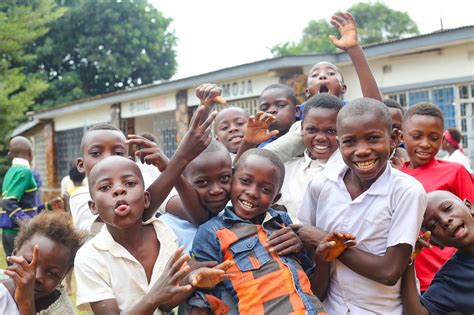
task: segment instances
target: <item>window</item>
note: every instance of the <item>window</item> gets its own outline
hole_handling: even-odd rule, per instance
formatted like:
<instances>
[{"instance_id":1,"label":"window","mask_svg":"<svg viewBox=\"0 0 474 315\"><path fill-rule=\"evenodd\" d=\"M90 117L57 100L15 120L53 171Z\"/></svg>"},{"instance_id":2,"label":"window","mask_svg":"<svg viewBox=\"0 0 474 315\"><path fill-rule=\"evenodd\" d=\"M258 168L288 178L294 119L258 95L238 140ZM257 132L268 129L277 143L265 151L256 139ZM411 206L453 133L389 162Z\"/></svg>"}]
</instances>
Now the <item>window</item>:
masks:
<instances>
[{"instance_id":1,"label":"window","mask_svg":"<svg viewBox=\"0 0 474 315\"><path fill-rule=\"evenodd\" d=\"M405 93L401 93L403 94L399 94L399 100L398 100L400 104L403 108L406 108L408 106L407 102L407 98Z\"/></svg>"},{"instance_id":2,"label":"window","mask_svg":"<svg viewBox=\"0 0 474 315\"><path fill-rule=\"evenodd\" d=\"M459 98L464 99L469 98L469 87L468 85L464 85L459 87Z\"/></svg>"},{"instance_id":3,"label":"window","mask_svg":"<svg viewBox=\"0 0 474 315\"><path fill-rule=\"evenodd\" d=\"M467 149L468 147L468 142L467 135L462 135L462 141L461 139L462 143L461 144L464 149Z\"/></svg>"},{"instance_id":4,"label":"window","mask_svg":"<svg viewBox=\"0 0 474 315\"><path fill-rule=\"evenodd\" d=\"M445 124L445 128L456 128L455 110L455 106L452 105L454 100L454 87L446 87L442 88L432 89L432 102L436 105L441 109L444 115Z\"/></svg>"},{"instance_id":5,"label":"window","mask_svg":"<svg viewBox=\"0 0 474 315\"><path fill-rule=\"evenodd\" d=\"M80 149L81 140L84 133L84 128L80 127L80 128L71 129L62 131L57 131L56 134L55 144L56 148L56 161L57 173L60 179L69 174L70 162L76 159L77 157L82 156Z\"/></svg>"},{"instance_id":6,"label":"window","mask_svg":"<svg viewBox=\"0 0 474 315\"><path fill-rule=\"evenodd\" d=\"M466 119L464 118L462 119L461 120L461 132L467 132L467 128Z\"/></svg>"},{"instance_id":7,"label":"window","mask_svg":"<svg viewBox=\"0 0 474 315\"><path fill-rule=\"evenodd\" d=\"M466 108L468 104L466 103L462 103L460 106L460 115L462 116L466 116Z\"/></svg>"},{"instance_id":8,"label":"window","mask_svg":"<svg viewBox=\"0 0 474 315\"><path fill-rule=\"evenodd\" d=\"M410 107L420 102L428 102L429 100L429 92L426 90L422 90L424 91L419 91L409 92L408 94L408 98L409 102L408 104Z\"/></svg>"},{"instance_id":9,"label":"window","mask_svg":"<svg viewBox=\"0 0 474 315\"><path fill-rule=\"evenodd\" d=\"M474 85L471 85L471 97L474 98Z\"/></svg>"}]
</instances>

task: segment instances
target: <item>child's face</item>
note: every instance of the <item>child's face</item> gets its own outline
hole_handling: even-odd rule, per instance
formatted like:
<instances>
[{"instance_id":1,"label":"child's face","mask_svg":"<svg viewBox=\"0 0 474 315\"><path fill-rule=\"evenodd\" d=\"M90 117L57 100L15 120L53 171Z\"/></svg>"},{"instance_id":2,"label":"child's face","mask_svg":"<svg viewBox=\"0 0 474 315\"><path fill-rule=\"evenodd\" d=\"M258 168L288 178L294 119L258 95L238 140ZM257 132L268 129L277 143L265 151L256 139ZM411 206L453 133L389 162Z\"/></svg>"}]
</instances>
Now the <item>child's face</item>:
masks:
<instances>
[{"instance_id":1,"label":"child's face","mask_svg":"<svg viewBox=\"0 0 474 315\"><path fill-rule=\"evenodd\" d=\"M243 219L258 221L261 217L273 203L277 198L281 184L281 175L277 168L266 158L256 155L250 155L243 161L239 162L239 165L233 176L231 192L231 200L236 214Z\"/></svg>"},{"instance_id":2,"label":"child's face","mask_svg":"<svg viewBox=\"0 0 474 315\"><path fill-rule=\"evenodd\" d=\"M198 194L201 201L208 211L214 214L216 214L223 210L230 198L232 171L232 162L227 152L213 152L209 154L202 154L192 161L186 168L184 174L186 178L192 185Z\"/></svg>"},{"instance_id":3,"label":"child's face","mask_svg":"<svg viewBox=\"0 0 474 315\"><path fill-rule=\"evenodd\" d=\"M457 198L448 192L442 191L437 191L429 194L427 208L424 217L422 226L424 230L430 230L432 234L432 239L437 242L445 246L455 247L459 249L474 248L474 210L471 204L468 200L462 201Z\"/></svg>"},{"instance_id":4,"label":"child's face","mask_svg":"<svg viewBox=\"0 0 474 315\"><path fill-rule=\"evenodd\" d=\"M122 156L128 156L128 148L125 142L126 140L122 132L113 130L95 130L87 133L85 136L83 148L82 157L77 160L77 167L80 172L85 173L88 177L91 170L98 162L107 157L115 155Z\"/></svg>"},{"instance_id":5,"label":"child's face","mask_svg":"<svg viewBox=\"0 0 474 315\"><path fill-rule=\"evenodd\" d=\"M403 122L403 137L410 160L410 166L416 168L424 165L431 161L435 157L439 150L442 142L443 127L443 123L440 118L424 115L413 115Z\"/></svg>"},{"instance_id":6,"label":"child's face","mask_svg":"<svg viewBox=\"0 0 474 315\"><path fill-rule=\"evenodd\" d=\"M355 177L356 177L362 182L369 185L375 181L385 169L391 150L394 146L396 137L394 132L390 133L387 129L386 121L382 118L380 114L370 112L356 117L346 117L339 126L338 133L338 140L340 151L345 162Z\"/></svg>"},{"instance_id":7,"label":"child's face","mask_svg":"<svg viewBox=\"0 0 474 315\"><path fill-rule=\"evenodd\" d=\"M91 185L89 187L93 201L88 202L93 214L98 214L103 222L109 226L123 229L141 222L143 212L149 205L149 193L144 191L144 187L139 170L135 163L126 158L111 157L96 165L90 175L90 181Z\"/></svg>"},{"instance_id":8,"label":"child's face","mask_svg":"<svg viewBox=\"0 0 474 315\"><path fill-rule=\"evenodd\" d=\"M228 108L223 110L217 115L215 120L217 135L217 139L232 153L237 153L244 136L247 124L248 117L242 109L238 108Z\"/></svg>"},{"instance_id":9,"label":"child's face","mask_svg":"<svg viewBox=\"0 0 474 315\"><path fill-rule=\"evenodd\" d=\"M302 125L302 129L304 144L308 151L309 155L312 159L320 159L324 160L328 159L337 148L337 143L336 138L337 134L336 129L336 120L338 112L331 109L323 108L314 108L309 110L304 119Z\"/></svg>"},{"instance_id":10,"label":"child's face","mask_svg":"<svg viewBox=\"0 0 474 315\"><path fill-rule=\"evenodd\" d=\"M317 64L310 70L307 81L307 86L306 93L307 98L311 97L320 93L329 93L335 96L340 98L342 94L346 91L347 87L343 82L342 84L342 78L338 69L335 65L327 62L322 62Z\"/></svg>"},{"instance_id":11,"label":"child's face","mask_svg":"<svg viewBox=\"0 0 474 315\"><path fill-rule=\"evenodd\" d=\"M38 245L39 253L37 262L35 288L34 287L35 300L42 298L52 293L60 283L69 269L69 263L71 252L69 248L46 237L36 233L31 239L25 242L19 250L15 252L15 256L23 256L25 260L30 263L33 257L33 251L34 245Z\"/></svg>"},{"instance_id":12,"label":"child's face","mask_svg":"<svg viewBox=\"0 0 474 315\"><path fill-rule=\"evenodd\" d=\"M276 88L274 89L270 89L263 92L260 97L260 103L259 107L261 111L271 114L276 117L275 121L271 123L269 130L278 130L279 132L278 137L286 133L299 116L299 108L290 98L285 90Z\"/></svg>"}]
</instances>

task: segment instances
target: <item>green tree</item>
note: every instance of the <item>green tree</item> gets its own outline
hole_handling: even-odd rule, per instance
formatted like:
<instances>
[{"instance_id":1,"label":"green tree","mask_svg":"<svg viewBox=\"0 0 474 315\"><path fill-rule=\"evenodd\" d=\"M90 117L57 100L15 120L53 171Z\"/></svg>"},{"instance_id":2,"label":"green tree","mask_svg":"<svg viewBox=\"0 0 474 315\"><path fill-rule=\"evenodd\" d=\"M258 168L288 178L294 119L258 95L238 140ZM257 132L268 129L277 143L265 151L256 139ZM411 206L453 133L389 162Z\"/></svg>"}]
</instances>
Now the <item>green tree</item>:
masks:
<instances>
[{"instance_id":1,"label":"green tree","mask_svg":"<svg viewBox=\"0 0 474 315\"><path fill-rule=\"evenodd\" d=\"M373 44L389 40L394 40L420 34L415 22L409 16L406 12L396 11L379 2L374 3L360 3L352 5L348 10L354 17L357 23L360 40L363 45ZM274 56L291 55L309 53L329 53L337 50L331 43L329 39L329 35L337 35L337 31L325 20L320 20L316 21L312 20L304 30L300 41L296 43L292 42L287 42L276 45L270 49Z\"/></svg>"},{"instance_id":2,"label":"green tree","mask_svg":"<svg viewBox=\"0 0 474 315\"><path fill-rule=\"evenodd\" d=\"M168 29L172 20L165 17L146 0L113 0L105 1L71 0L64 4L69 7L65 15L53 24L49 33L36 43L35 51L39 58L34 66L36 71L41 71L49 83L49 87L40 97L37 103L43 106L51 106L80 98L102 94L153 82L157 80L168 79L176 72L175 52L176 38Z\"/></svg>"},{"instance_id":3,"label":"green tree","mask_svg":"<svg viewBox=\"0 0 474 315\"><path fill-rule=\"evenodd\" d=\"M27 47L40 37L48 32L48 24L57 19L63 14L63 10L57 7L53 0L22 1L4 0L0 4L0 130L0 182L8 163L6 159L7 144L12 130L24 116L24 112L33 104L36 97L47 88L47 83L38 75L27 71L26 66L35 60L35 54L27 52Z\"/></svg>"}]
</instances>

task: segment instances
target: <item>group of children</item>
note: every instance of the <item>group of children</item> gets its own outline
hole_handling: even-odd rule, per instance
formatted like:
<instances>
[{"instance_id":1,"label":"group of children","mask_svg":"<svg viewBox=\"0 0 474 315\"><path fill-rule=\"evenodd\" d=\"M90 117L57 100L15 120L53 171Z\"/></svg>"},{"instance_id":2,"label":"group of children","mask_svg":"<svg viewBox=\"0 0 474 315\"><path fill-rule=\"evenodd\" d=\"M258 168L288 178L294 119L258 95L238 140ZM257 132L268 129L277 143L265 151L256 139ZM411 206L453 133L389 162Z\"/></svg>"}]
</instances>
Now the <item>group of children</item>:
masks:
<instances>
[{"instance_id":1,"label":"group of children","mask_svg":"<svg viewBox=\"0 0 474 315\"><path fill-rule=\"evenodd\" d=\"M338 68L329 62L315 64L308 74L306 103L299 105L294 90L280 83L267 87L260 96L260 112L253 116L236 107L229 107L217 113L210 111L221 90L216 84L202 84L196 93L202 104L194 114L188 131L169 160L154 142L139 136L126 136L118 129L106 123L92 127L83 136L77 167L88 179L88 190L72 192L69 202L72 216L56 211L42 213L22 224L5 274L10 277L0 283L0 314L75 313L59 284L73 265L77 284L77 306L97 314L157 314L177 308L184 314L440 314L456 311L465 314L474 313L474 210L470 201L474 200L472 176L462 165L439 160L436 156L443 142L444 118L437 106L425 103L415 105L406 112L395 102L382 99L358 41L355 22L348 12L332 16L331 23L340 31L341 39L331 37L332 43L349 54L359 77L364 97L347 103L341 98L347 87ZM147 188L139 166L128 158L129 145L135 145L138 159L157 168L162 174ZM426 232L431 231L431 244L425 241ZM14 220L12 229L17 229L20 220ZM210 134L213 121L216 140ZM418 278L421 285L421 296L416 283Z\"/></svg>"}]
</instances>

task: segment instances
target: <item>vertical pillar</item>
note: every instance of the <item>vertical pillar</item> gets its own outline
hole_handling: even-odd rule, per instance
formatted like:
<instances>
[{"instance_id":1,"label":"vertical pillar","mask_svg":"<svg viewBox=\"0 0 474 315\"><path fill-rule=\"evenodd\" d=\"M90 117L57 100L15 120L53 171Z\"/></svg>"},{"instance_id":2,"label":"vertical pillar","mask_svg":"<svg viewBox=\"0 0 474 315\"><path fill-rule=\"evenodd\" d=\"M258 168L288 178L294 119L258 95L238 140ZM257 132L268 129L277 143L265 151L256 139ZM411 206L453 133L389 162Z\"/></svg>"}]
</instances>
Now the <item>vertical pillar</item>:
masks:
<instances>
[{"instance_id":1,"label":"vertical pillar","mask_svg":"<svg viewBox=\"0 0 474 315\"><path fill-rule=\"evenodd\" d=\"M176 142L179 143L183 137L188 128L189 122L189 117L187 102L187 90L180 90L176 95L176 102L177 106L175 114L176 124Z\"/></svg>"},{"instance_id":2,"label":"vertical pillar","mask_svg":"<svg viewBox=\"0 0 474 315\"><path fill-rule=\"evenodd\" d=\"M115 104L111 105L111 124L114 126L118 128L121 128L120 123L120 108L121 110L120 104Z\"/></svg>"},{"instance_id":3,"label":"vertical pillar","mask_svg":"<svg viewBox=\"0 0 474 315\"><path fill-rule=\"evenodd\" d=\"M52 121L45 124L43 128L43 135L45 143L45 160L46 170L45 189L45 195L43 196L44 200L50 200L53 196L57 196L60 194L55 192L55 187L59 187L60 183L57 175L56 160L57 162L56 155L54 133L54 127Z\"/></svg>"}]
</instances>

